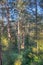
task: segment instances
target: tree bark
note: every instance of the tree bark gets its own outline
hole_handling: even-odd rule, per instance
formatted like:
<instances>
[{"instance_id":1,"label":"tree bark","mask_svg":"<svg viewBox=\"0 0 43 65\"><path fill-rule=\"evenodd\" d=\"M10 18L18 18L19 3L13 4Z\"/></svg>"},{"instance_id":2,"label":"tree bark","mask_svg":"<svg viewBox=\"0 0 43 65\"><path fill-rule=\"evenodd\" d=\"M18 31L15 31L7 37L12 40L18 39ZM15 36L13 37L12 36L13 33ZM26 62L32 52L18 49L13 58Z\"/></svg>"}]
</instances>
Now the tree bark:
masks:
<instances>
[{"instance_id":1,"label":"tree bark","mask_svg":"<svg viewBox=\"0 0 43 65\"><path fill-rule=\"evenodd\" d=\"M38 33L37 35L38 32L37 25L38 20L37 22L37 0L35 0L36 4L36 41L38 37ZM38 42L37 44L37 55L38 53Z\"/></svg>"},{"instance_id":2,"label":"tree bark","mask_svg":"<svg viewBox=\"0 0 43 65\"><path fill-rule=\"evenodd\" d=\"M11 31L10 26L9 15L9 7L7 7L6 9L7 11L7 15L6 13L7 19L7 23L8 21L7 28L8 36L8 40L11 41Z\"/></svg>"},{"instance_id":3,"label":"tree bark","mask_svg":"<svg viewBox=\"0 0 43 65\"><path fill-rule=\"evenodd\" d=\"M0 65L2 65L2 45L1 45L1 26L0 26ZM0 24L1 25L1 24Z\"/></svg>"}]
</instances>

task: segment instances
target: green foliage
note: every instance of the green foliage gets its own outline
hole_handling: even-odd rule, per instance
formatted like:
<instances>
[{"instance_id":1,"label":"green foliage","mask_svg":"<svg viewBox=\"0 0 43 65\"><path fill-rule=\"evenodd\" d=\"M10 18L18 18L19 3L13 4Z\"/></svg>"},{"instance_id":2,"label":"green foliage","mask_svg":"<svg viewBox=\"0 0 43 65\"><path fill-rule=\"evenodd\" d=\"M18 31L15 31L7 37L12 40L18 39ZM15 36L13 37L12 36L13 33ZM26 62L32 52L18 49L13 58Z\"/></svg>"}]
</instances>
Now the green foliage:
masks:
<instances>
[{"instance_id":1,"label":"green foliage","mask_svg":"<svg viewBox=\"0 0 43 65\"><path fill-rule=\"evenodd\" d=\"M25 38L25 48L28 48L29 46L30 40L29 35L26 35Z\"/></svg>"},{"instance_id":2,"label":"green foliage","mask_svg":"<svg viewBox=\"0 0 43 65\"><path fill-rule=\"evenodd\" d=\"M17 56L17 54L4 54L3 57L3 64L6 65L13 65L15 60L16 60ZM5 61L6 61L6 62L5 63Z\"/></svg>"},{"instance_id":3,"label":"green foliage","mask_svg":"<svg viewBox=\"0 0 43 65\"><path fill-rule=\"evenodd\" d=\"M40 53L39 55L34 54L34 59L33 64L38 65L43 65L43 59L41 57L42 56L43 57L42 53L41 55L40 57Z\"/></svg>"},{"instance_id":4,"label":"green foliage","mask_svg":"<svg viewBox=\"0 0 43 65\"><path fill-rule=\"evenodd\" d=\"M26 49L23 54L23 56L22 65L30 65L33 60L33 55L31 51L31 47L30 49Z\"/></svg>"}]
</instances>

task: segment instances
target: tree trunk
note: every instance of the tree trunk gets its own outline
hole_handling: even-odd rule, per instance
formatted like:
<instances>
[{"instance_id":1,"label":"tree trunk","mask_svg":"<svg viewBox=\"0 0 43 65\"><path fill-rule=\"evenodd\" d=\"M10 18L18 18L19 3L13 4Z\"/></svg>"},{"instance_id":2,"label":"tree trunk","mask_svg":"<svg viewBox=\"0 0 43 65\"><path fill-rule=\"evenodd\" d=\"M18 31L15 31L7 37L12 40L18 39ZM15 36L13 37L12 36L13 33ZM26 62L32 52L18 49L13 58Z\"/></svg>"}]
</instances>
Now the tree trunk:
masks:
<instances>
[{"instance_id":1,"label":"tree trunk","mask_svg":"<svg viewBox=\"0 0 43 65\"><path fill-rule=\"evenodd\" d=\"M37 22L37 0L35 0L36 3L36 41L38 37L37 36L38 36L37 32L38 34L37 24L38 20ZM38 42L37 44L37 55L38 53Z\"/></svg>"},{"instance_id":2,"label":"tree trunk","mask_svg":"<svg viewBox=\"0 0 43 65\"><path fill-rule=\"evenodd\" d=\"M20 54L20 33L19 22L18 23L18 50Z\"/></svg>"},{"instance_id":3,"label":"tree trunk","mask_svg":"<svg viewBox=\"0 0 43 65\"><path fill-rule=\"evenodd\" d=\"M7 26L8 37L8 40L11 41L11 31L10 26L9 15L9 6L7 9L7 16L6 14L8 23Z\"/></svg>"},{"instance_id":4,"label":"tree trunk","mask_svg":"<svg viewBox=\"0 0 43 65\"><path fill-rule=\"evenodd\" d=\"M2 65L2 45L1 45L1 26L0 26L0 65ZM0 24L1 25L1 24Z\"/></svg>"}]
</instances>

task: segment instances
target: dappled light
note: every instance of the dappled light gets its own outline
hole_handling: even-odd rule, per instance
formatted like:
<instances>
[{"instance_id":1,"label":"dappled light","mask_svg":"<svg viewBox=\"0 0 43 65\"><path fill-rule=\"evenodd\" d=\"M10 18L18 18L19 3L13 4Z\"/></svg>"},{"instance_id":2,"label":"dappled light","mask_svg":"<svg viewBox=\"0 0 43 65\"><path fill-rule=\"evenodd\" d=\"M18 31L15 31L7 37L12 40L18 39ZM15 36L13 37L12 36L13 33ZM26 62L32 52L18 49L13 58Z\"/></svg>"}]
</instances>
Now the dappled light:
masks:
<instances>
[{"instance_id":1,"label":"dappled light","mask_svg":"<svg viewBox=\"0 0 43 65\"><path fill-rule=\"evenodd\" d=\"M7 47L8 47L8 39L7 38L3 36L1 39L3 45Z\"/></svg>"},{"instance_id":2,"label":"dappled light","mask_svg":"<svg viewBox=\"0 0 43 65\"><path fill-rule=\"evenodd\" d=\"M15 61L14 65L21 65L21 61L19 59Z\"/></svg>"}]
</instances>

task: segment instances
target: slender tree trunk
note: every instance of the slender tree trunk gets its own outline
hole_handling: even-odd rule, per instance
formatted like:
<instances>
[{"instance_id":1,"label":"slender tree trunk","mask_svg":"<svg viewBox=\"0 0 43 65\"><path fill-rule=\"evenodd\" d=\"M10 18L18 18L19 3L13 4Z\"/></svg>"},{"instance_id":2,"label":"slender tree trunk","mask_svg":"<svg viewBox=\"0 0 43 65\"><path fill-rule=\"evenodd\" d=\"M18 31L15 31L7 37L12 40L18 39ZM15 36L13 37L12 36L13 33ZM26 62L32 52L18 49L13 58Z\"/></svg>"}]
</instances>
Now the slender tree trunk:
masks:
<instances>
[{"instance_id":1,"label":"slender tree trunk","mask_svg":"<svg viewBox=\"0 0 43 65\"><path fill-rule=\"evenodd\" d=\"M2 45L1 45L1 26L0 26L0 65L2 65ZM1 24L0 24L1 25Z\"/></svg>"},{"instance_id":2,"label":"slender tree trunk","mask_svg":"<svg viewBox=\"0 0 43 65\"><path fill-rule=\"evenodd\" d=\"M3 18L3 8L1 9L2 13L1 12L2 16L2 20L0 24L0 65L2 65L2 48L1 37L2 36L4 31L3 32L4 27ZM1 2L2 8L3 6L3 4L5 3Z\"/></svg>"},{"instance_id":3,"label":"slender tree trunk","mask_svg":"<svg viewBox=\"0 0 43 65\"><path fill-rule=\"evenodd\" d=\"M7 9L7 16L6 14L8 23L7 25L7 29L8 35L8 40L11 41L11 31L10 26L9 15L9 7L5 9Z\"/></svg>"},{"instance_id":4,"label":"slender tree trunk","mask_svg":"<svg viewBox=\"0 0 43 65\"><path fill-rule=\"evenodd\" d=\"M23 50L25 47L25 36L23 32L22 37L22 46L21 44Z\"/></svg>"},{"instance_id":5,"label":"slender tree trunk","mask_svg":"<svg viewBox=\"0 0 43 65\"><path fill-rule=\"evenodd\" d=\"M36 3L36 41L38 37L37 38L38 34L37 33L38 33L37 26L37 21L38 23L37 18L37 0L35 0ZM38 42L37 44L37 55L38 53Z\"/></svg>"},{"instance_id":6,"label":"slender tree trunk","mask_svg":"<svg viewBox=\"0 0 43 65\"><path fill-rule=\"evenodd\" d=\"M19 21L18 23L18 50L20 54L20 32Z\"/></svg>"},{"instance_id":7,"label":"slender tree trunk","mask_svg":"<svg viewBox=\"0 0 43 65\"><path fill-rule=\"evenodd\" d=\"M16 1L18 2L18 4L17 8L19 12L19 16L18 27L18 50L20 54L20 39L21 41L20 36L20 24L19 20L20 22L21 10L20 6L21 0Z\"/></svg>"}]
</instances>

